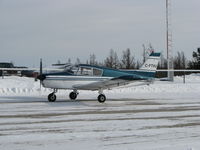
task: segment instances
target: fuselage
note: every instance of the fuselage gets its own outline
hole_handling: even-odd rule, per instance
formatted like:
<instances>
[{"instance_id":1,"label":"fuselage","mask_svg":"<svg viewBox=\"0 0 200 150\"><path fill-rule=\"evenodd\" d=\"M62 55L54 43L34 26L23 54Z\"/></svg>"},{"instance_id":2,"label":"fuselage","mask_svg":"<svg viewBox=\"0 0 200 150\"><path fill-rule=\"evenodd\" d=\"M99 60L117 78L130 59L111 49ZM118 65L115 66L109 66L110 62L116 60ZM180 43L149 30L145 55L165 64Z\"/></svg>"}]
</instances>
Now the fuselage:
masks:
<instances>
[{"instance_id":1,"label":"fuselage","mask_svg":"<svg viewBox=\"0 0 200 150\"><path fill-rule=\"evenodd\" d=\"M101 81L104 81L112 79L112 77L106 77L90 76L74 76L70 75L64 76L49 76L51 75L47 76L45 80L42 82L43 86L48 88L63 89L74 89L75 86L79 86L83 85L90 84Z\"/></svg>"},{"instance_id":2,"label":"fuselage","mask_svg":"<svg viewBox=\"0 0 200 150\"><path fill-rule=\"evenodd\" d=\"M143 80L146 80L152 76L153 74L152 72L136 71L125 71L103 67L87 65L79 65L79 67L75 70L71 72L61 73L57 73L47 74L46 73L45 78L42 82L43 86L47 88L62 89L79 89L76 87L82 87L80 86L86 85L93 84L93 88L91 86L91 90L94 90L94 85L95 83L102 82L106 83L106 81L109 81L115 78L124 77L120 79L131 80L135 80L143 78ZM90 89L89 87L80 88L83 90L87 90Z\"/></svg>"}]
</instances>

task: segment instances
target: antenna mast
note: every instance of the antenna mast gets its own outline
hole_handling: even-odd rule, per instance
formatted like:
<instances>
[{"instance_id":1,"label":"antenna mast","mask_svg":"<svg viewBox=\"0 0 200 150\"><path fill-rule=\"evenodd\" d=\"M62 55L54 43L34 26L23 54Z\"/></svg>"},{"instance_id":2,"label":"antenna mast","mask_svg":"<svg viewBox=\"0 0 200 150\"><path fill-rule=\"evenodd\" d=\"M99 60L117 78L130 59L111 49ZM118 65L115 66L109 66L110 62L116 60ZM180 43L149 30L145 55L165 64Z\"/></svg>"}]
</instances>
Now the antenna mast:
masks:
<instances>
[{"instance_id":1,"label":"antenna mast","mask_svg":"<svg viewBox=\"0 0 200 150\"><path fill-rule=\"evenodd\" d=\"M172 70L173 68L173 61L172 46L172 32L171 17L171 0L166 0L166 27L167 27L166 31L166 35L167 49L167 64L168 70ZM171 81L173 81L174 76L174 72L170 71L168 71L168 79Z\"/></svg>"}]
</instances>

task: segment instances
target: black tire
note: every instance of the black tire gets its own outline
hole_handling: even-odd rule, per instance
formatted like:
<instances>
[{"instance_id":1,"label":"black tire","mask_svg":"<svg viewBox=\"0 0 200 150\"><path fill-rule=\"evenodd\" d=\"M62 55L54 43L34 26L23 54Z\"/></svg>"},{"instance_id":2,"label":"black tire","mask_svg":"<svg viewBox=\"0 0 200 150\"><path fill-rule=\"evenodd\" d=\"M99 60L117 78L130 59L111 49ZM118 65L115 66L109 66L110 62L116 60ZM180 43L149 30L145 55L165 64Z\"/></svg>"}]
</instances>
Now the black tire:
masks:
<instances>
[{"instance_id":1,"label":"black tire","mask_svg":"<svg viewBox=\"0 0 200 150\"><path fill-rule=\"evenodd\" d=\"M101 103L104 103L106 100L106 96L102 94L101 93L98 97L98 101Z\"/></svg>"},{"instance_id":2,"label":"black tire","mask_svg":"<svg viewBox=\"0 0 200 150\"><path fill-rule=\"evenodd\" d=\"M56 95L53 93L52 93L48 95L48 101L51 102L55 102L56 100Z\"/></svg>"},{"instance_id":3,"label":"black tire","mask_svg":"<svg viewBox=\"0 0 200 150\"><path fill-rule=\"evenodd\" d=\"M69 96L71 100L75 100L77 97L77 93L73 92L72 91L69 95Z\"/></svg>"}]
</instances>

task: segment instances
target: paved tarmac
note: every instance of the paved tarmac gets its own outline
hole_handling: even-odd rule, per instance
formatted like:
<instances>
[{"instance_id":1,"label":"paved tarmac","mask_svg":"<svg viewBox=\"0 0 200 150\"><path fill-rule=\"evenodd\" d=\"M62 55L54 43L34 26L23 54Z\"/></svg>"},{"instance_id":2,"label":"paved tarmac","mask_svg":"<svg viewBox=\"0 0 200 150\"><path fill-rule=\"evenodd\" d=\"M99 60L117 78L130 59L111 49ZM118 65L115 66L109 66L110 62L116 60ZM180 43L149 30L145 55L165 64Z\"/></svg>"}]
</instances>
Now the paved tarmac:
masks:
<instances>
[{"instance_id":1,"label":"paved tarmac","mask_svg":"<svg viewBox=\"0 0 200 150\"><path fill-rule=\"evenodd\" d=\"M96 100L87 100L85 99L73 101L67 100L69 101L62 100L52 103L46 101L46 98L40 97L0 97L0 150L27 149L66 149L66 147L72 149L124 149L130 149L134 147L136 149L165 149L172 148L176 145L181 147L187 145L196 145L200 139L200 100L196 99L143 99L112 99L108 100L103 104L98 103Z\"/></svg>"}]
</instances>

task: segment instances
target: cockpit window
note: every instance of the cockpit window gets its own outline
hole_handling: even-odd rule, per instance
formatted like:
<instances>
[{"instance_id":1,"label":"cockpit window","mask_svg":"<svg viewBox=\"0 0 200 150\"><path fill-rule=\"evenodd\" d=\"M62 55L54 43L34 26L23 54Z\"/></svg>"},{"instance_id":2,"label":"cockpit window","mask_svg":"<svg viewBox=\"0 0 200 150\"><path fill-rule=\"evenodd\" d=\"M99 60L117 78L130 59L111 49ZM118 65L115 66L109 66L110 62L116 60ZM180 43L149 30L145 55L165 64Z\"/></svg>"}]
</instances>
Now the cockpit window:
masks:
<instances>
[{"instance_id":1,"label":"cockpit window","mask_svg":"<svg viewBox=\"0 0 200 150\"><path fill-rule=\"evenodd\" d=\"M102 74L102 70L94 68L93 69L93 75L96 76L101 76Z\"/></svg>"},{"instance_id":2,"label":"cockpit window","mask_svg":"<svg viewBox=\"0 0 200 150\"><path fill-rule=\"evenodd\" d=\"M77 75L92 76L102 76L102 72L104 72L100 69L93 68L87 67L79 67L78 72L77 70Z\"/></svg>"},{"instance_id":3,"label":"cockpit window","mask_svg":"<svg viewBox=\"0 0 200 150\"><path fill-rule=\"evenodd\" d=\"M77 75L86 75L90 76L94 74L92 74L92 69L91 68L81 67L78 69Z\"/></svg>"}]
</instances>

